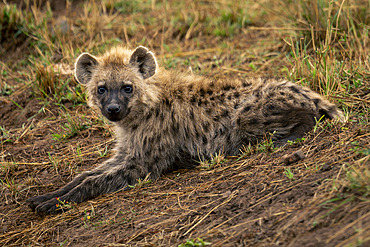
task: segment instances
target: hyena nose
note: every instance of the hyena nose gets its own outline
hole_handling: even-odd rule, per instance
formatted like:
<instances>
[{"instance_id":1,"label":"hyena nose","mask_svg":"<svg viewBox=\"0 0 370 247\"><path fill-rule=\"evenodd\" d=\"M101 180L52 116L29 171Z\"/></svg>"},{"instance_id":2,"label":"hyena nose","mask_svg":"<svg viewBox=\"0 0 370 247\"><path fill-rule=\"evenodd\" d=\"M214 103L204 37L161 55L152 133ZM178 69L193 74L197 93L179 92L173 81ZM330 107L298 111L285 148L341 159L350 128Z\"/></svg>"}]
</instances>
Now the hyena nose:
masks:
<instances>
[{"instance_id":1,"label":"hyena nose","mask_svg":"<svg viewBox=\"0 0 370 247\"><path fill-rule=\"evenodd\" d=\"M107 112L110 114L114 113L116 114L120 112L120 106L117 104L112 104L107 107Z\"/></svg>"}]
</instances>

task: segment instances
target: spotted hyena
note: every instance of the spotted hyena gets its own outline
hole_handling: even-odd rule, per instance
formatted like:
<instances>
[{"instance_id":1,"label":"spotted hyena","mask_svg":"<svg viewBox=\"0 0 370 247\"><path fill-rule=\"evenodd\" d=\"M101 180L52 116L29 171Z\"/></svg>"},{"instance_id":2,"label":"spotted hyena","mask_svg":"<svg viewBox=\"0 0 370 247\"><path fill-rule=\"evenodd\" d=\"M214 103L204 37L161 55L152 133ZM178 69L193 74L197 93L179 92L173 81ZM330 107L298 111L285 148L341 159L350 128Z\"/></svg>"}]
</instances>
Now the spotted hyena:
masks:
<instances>
[{"instance_id":1,"label":"spotted hyena","mask_svg":"<svg viewBox=\"0 0 370 247\"><path fill-rule=\"evenodd\" d=\"M78 203L100 195L116 191L134 184L141 178L149 177L154 180L167 170L192 167L199 156L206 157L211 154L222 152L226 155L237 155L242 145L261 141L267 133L274 133L272 138L278 146L289 140L293 140L302 136L315 125L315 120L322 117L343 119L343 115L336 106L308 88L302 87L286 80L266 79L239 79L219 80L177 71L168 71L158 67L154 54L144 47L140 46L133 51L122 48L115 48L100 57L95 57L87 53L80 55L75 65L75 76L78 82L86 86L89 98L87 102L115 125L116 135L115 155L95 169L82 173L65 186L56 191L31 198L27 201L30 207L40 213L56 213L56 196L63 200Z\"/></svg>"}]
</instances>

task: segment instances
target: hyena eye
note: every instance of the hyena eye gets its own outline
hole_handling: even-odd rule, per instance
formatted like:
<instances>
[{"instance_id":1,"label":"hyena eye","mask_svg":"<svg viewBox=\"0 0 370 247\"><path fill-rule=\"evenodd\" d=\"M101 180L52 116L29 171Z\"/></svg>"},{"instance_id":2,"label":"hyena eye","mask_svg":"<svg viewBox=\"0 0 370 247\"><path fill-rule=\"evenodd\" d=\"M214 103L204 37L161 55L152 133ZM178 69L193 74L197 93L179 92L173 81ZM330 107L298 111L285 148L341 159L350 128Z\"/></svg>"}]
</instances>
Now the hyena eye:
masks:
<instances>
[{"instance_id":1,"label":"hyena eye","mask_svg":"<svg viewBox=\"0 0 370 247\"><path fill-rule=\"evenodd\" d=\"M106 87L98 87L98 92L99 94L103 94L107 91Z\"/></svg>"},{"instance_id":2,"label":"hyena eye","mask_svg":"<svg viewBox=\"0 0 370 247\"><path fill-rule=\"evenodd\" d=\"M132 93L133 89L132 86L124 86L123 91L124 89L124 92L128 93Z\"/></svg>"}]
</instances>

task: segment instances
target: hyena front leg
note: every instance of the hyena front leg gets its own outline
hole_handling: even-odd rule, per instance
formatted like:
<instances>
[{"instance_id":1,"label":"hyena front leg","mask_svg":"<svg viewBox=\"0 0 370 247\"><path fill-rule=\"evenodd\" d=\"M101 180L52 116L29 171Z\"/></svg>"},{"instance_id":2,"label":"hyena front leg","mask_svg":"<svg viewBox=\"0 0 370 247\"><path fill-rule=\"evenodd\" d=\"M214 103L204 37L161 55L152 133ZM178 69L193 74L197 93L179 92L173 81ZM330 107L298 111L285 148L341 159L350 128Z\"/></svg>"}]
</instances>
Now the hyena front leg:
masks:
<instances>
[{"instance_id":1,"label":"hyena front leg","mask_svg":"<svg viewBox=\"0 0 370 247\"><path fill-rule=\"evenodd\" d=\"M41 204L52 199L63 196L69 192L74 188L82 183L86 178L98 176L106 171L111 169L117 166L122 166L123 158L123 154L117 154L96 168L90 171L86 171L80 174L65 186L53 192L48 193L41 195L29 198L26 202L33 211Z\"/></svg>"},{"instance_id":2,"label":"hyena front leg","mask_svg":"<svg viewBox=\"0 0 370 247\"><path fill-rule=\"evenodd\" d=\"M145 178L149 173L151 179L156 179L163 173L163 167L167 167L167 161L163 160L155 164L148 163L144 161L132 161L136 159L126 159L123 165L110 168L99 174L85 177L83 181L69 191L62 188L62 190L68 192L60 196L59 195L59 200L77 203L96 197L103 194L114 192L121 189L125 189L129 188L128 185L134 185L139 178ZM35 208L37 213L44 213L51 214L63 212L56 207L58 200L54 197L49 200L41 203Z\"/></svg>"}]
</instances>

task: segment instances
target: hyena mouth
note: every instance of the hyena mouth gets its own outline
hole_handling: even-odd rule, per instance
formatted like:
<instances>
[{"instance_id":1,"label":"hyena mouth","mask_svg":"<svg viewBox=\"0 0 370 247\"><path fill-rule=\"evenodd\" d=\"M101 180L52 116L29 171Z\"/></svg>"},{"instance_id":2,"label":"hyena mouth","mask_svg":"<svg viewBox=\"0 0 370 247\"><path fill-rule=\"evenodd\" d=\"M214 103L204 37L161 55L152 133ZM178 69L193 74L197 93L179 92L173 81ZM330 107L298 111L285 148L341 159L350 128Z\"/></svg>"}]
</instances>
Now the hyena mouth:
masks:
<instances>
[{"instance_id":1,"label":"hyena mouth","mask_svg":"<svg viewBox=\"0 0 370 247\"><path fill-rule=\"evenodd\" d=\"M123 119L123 118L122 114L107 114L106 117L109 121L116 122L117 122Z\"/></svg>"}]
</instances>

